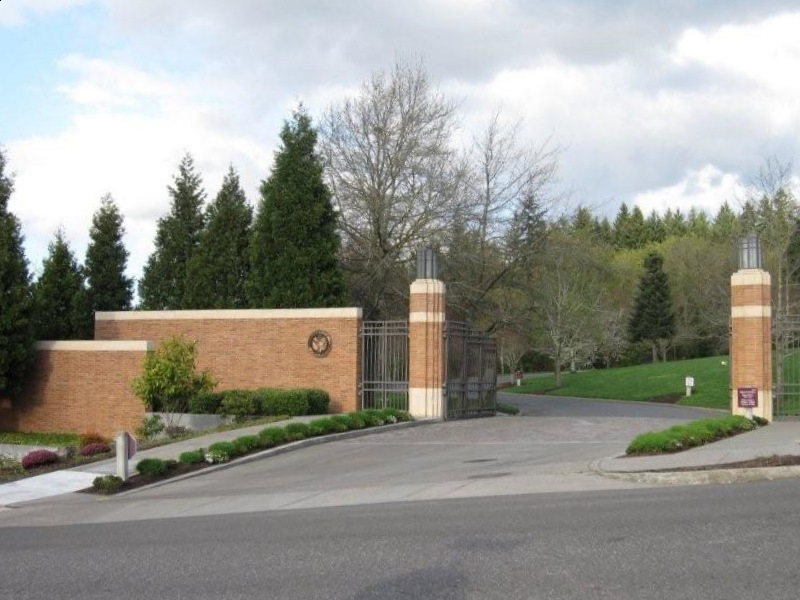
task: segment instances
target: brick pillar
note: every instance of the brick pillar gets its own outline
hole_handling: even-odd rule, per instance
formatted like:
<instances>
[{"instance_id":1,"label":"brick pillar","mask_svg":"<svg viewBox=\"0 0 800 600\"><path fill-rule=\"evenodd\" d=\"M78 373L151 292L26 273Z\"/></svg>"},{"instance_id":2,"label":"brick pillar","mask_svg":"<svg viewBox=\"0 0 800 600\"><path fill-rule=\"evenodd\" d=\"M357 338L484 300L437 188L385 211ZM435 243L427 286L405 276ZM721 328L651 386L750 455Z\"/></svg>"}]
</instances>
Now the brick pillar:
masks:
<instances>
[{"instance_id":1,"label":"brick pillar","mask_svg":"<svg viewBox=\"0 0 800 600\"><path fill-rule=\"evenodd\" d=\"M771 281L769 273L760 269L742 269L733 274L731 280L731 327L731 383L732 387L731 410L733 414L748 415L748 410L752 410L752 415L759 416L771 421L773 416L772 397L772 350L771 327ZM739 389L755 388L757 392L758 406L751 409L739 407Z\"/></svg>"},{"instance_id":2,"label":"brick pillar","mask_svg":"<svg viewBox=\"0 0 800 600\"><path fill-rule=\"evenodd\" d=\"M416 419L440 419L444 417L443 394L445 367L444 327L445 323L445 285L441 280L424 278L414 281L410 288L409 343L409 410Z\"/></svg>"}]
</instances>

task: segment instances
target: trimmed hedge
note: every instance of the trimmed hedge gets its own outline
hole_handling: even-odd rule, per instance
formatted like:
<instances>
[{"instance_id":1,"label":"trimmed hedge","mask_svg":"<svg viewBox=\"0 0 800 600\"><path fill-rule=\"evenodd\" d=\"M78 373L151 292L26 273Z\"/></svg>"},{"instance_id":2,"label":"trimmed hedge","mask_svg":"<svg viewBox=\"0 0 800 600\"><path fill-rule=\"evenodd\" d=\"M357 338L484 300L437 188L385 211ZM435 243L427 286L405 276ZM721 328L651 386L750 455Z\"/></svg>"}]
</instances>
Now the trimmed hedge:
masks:
<instances>
[{"instance_id":1,"label":"trimmed hedge","mask_svg":"<svg viewBox=\"0 0 800 600\"><path fill-rule=\"evenodd\" d=\"M626 454L659 454L676 452L702 445L740 433L757 428L759 424L739 415L732 415L715 419L703 419L687 423L683 425L677 425L665 430L645 433L638 436L630 443L626 450Z\"/></svg>"},{"instance_id":2,"label":"trimmed hedge","mask_svg":"<svg viewBox=\"0 0 800 600\"><path fill-rule=\"evenodd\" d=\"M328 411L330 400L328 393L324 390L307 388L288 389L260 388L255 390L244 390L238 389L215 392L202 393L190 400L189 405L190 412L197 414L218 414L240 418L251 416L273 416L282 415L297 416L311 414L324 414Z\"/></svg>"},{"instance_id":3,"label":"trimmed hedge","mask_svg":"<svg viewBox=\"0 0 800 600\"><path fill-rule=\"evenodd\" d=\"M173 460L164 460L156 458L147 458L140 460L136 466L137 473L141 475L157 477L165 475L177 465L177 462Z\"/></svg>"},{"instance_id":4,"label":"trimmed hedge","mask_svg":"<svg viewBox=\"0 0 800 600\"><path fill-rule=\"evenodd\" d=\"M183 464L198 464L204 462L206 459L205 453L203 449L184 452L179 455L179 462Z\"/></svg>"}]
</instances>

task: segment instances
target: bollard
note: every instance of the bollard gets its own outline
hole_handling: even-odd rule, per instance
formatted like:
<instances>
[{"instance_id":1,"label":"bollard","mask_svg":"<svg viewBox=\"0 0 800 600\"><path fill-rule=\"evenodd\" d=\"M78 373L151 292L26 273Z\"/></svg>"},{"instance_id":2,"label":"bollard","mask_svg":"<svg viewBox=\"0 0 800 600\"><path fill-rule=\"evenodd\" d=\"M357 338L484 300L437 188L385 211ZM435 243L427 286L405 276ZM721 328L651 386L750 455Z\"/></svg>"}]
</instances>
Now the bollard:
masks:
<instances>
[{"instance_id":1,"label":"bollard","mask_svg":"<svg viewBox=\"0 0 800 600\"><path fill-rule=\"evenodd\" d=\"M116 466L117 476L126 482L129 478L129 464L128 451L129 453L128 442L129 436L124 431L116 436Z\"/></svg>"}]
</instances>

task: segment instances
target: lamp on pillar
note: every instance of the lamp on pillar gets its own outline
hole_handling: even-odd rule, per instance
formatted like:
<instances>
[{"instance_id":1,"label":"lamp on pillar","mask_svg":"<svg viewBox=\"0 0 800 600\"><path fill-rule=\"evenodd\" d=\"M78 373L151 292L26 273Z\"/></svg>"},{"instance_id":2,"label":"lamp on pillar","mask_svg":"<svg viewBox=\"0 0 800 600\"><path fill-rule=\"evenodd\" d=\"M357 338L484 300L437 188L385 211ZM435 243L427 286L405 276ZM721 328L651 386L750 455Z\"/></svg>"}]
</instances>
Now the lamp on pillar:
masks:
<instances>
[{"instance_id":1,"label":"lamp on pillar","mask_svg":"<svg viewBox=\"0 0 800 600\"><path fill-rule=\"evenodd\" d=\"M739 248L739 270L762 269L763 260L760 239L756 233L752 232L740 241Z\"/></svg>"},{"instance_id":2,"label":"lamp on pillar","mask_svg":"<svg viewBox=\"0 0 800 600\"><path fill-rule=\"evenodd\" d=\"M417 257L417 279L438 279L438 264L436 252L430 247L424 246L419 249Z\"/></svg>"}]
</instances>

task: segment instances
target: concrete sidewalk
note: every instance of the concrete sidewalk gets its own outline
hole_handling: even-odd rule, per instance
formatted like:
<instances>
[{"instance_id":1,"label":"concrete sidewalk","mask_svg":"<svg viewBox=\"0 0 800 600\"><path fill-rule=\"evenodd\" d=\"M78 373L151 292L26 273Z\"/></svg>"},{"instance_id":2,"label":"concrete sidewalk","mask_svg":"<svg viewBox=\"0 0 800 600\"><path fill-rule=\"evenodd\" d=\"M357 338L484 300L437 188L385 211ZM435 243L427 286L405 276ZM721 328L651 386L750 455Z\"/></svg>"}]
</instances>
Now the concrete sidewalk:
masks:
<instances>
[{"instance_id":1,"label":"concrete sidewalk","mask_svg":"<svg viewBox=\"0 0 800 600\"><path fill-rule=\"evenodd\" d=\"M94 479L99 475L116 473L116 459L113 458L69 469L61 470L0 485L0 507L77 491L90 487ZM212 444L222 441L230 441L240 436L257 434L267 426L282 426L292 422L308 422L328 415L313 415L296 417L266 425L260 425L221 432L213 433L138 452L130 462L131 473L135 473L135 467L141 459L148 458L173 459L177 460L181 453L202 448L207 448Z\"/></svg>"},{"instance_id":2,"label":"concrete sidewalk","mask_svg":"<svg viewBox=\"0 0 800 600\"><path fill-rule=\"evenodd\" d=\"M715 474L725 469L724 464L777 455L800 455L800 421L773 423L765 427L710 444L674 454L634 457L616 456L597 461L592 467L601 474L642 482L683 484L700 483L723 479L727 481L753 479L760 472L768 478L781 474L788 476L800 476L800 467L774 467L770 468L725 470L727 474L721 478ZM720 465L720 469L715 471L688 472L672 474L652 472L691 467L709 466Z\"/></svg>"}]
</instances>

